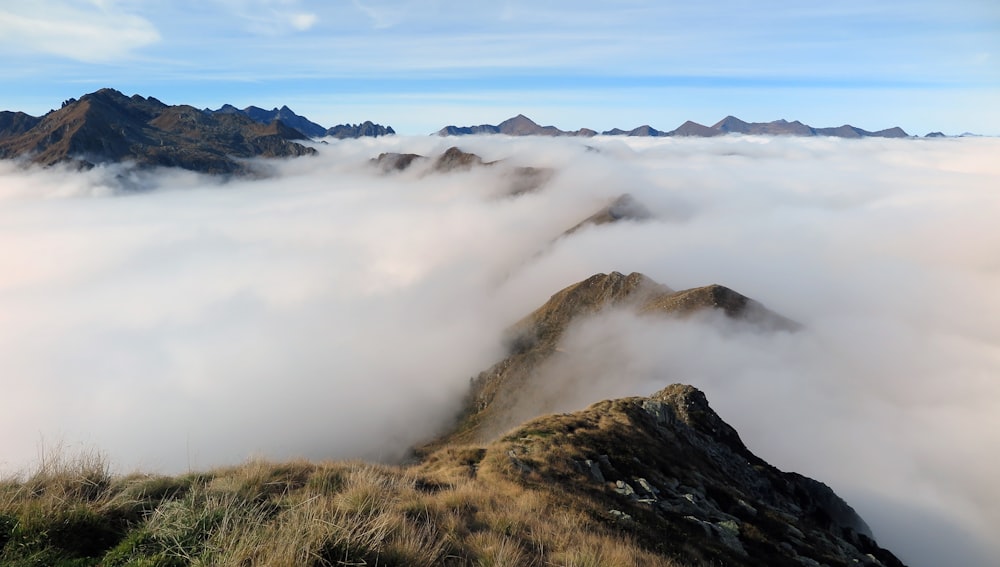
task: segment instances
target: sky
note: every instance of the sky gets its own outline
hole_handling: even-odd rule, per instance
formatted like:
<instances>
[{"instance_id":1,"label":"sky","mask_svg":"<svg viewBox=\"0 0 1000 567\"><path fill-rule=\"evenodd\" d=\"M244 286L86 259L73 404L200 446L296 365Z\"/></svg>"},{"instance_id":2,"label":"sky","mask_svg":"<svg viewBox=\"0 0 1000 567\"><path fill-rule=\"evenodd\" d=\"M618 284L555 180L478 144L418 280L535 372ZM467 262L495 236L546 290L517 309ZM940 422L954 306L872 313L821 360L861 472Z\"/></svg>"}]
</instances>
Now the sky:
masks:
<instances>
[{"instance_id":1,"label":"sky","mask_svg":"<svg viewBox=\"0 0 1000 567\"><path fill-rule=\"evenodd\" d=\"M723 284L802 324L800 332L757 333L712 315L679 322L611 311L573 326L560 344L561 356L539 371L545 399L558 390L556 411L571 411L614 396L649 395L677 381L698 386L751 450L775 466L819 479L845 498L871 526L879 542L914 567L983 567L1000 555L994 527L1000 524L1000 327L999 161L998 138L860 139L730 136L712 139L443 137L421 135L313 143L317 156L267 163L268 177L225 180L177 170L138 170L121 163L83 171L0 164L0 476L30 469L47 455L97 451L115 470L174 473L240 463L250 457L391 460L442 430L461 407L471 378L503 358L503 331L561 289L599 272L640 272L674 289ZM426 162L388 175L368 163L383 151L437 156L454 143L500 164L465 172L431 173ZM559 235L625 192L652 212L651 220L584 228L563 239ZM551 167L552 179L532 194L510 195L517 166Z\"/></svg>"},{"instance_id":2,"label":"sky","mask_svg":"<svg viewBox=\"0 0 1000 567\"><path fill-rule=\"evenodd\" d=\"M916 136L933 131L1000 135L1000 5L992 0L848 0L836 2L756 1L683 2L671 0L575 1L339 0L1 0L0 7L0 108L40 115L66 100L104 87L199 107L285 105L325 126L369 120L393 126L399 133L423 135L447 125L494 124L519 113L566 130L631 128L644 124L669 131L688 119L710 125L730 114L748 121L799 120L818 127L852 124L872 131L897 126Z\"/></svg>"}]
</instances>

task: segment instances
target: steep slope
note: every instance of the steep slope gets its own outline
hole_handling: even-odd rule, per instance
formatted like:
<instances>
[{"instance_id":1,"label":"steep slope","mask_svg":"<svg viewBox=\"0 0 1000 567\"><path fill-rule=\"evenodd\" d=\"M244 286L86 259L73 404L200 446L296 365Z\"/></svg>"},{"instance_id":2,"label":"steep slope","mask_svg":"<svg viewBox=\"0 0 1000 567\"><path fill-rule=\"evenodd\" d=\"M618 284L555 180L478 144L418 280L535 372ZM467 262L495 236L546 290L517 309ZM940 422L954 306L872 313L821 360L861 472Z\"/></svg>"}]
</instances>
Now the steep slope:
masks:
<instances>
[{"instance_id":1,"label":"steep slope","mask_svg":"<svg viewBox=\"0 0 1000 567\"><path fill-rule=\"evenodd\" d=\"M244 109L244 113L256 122L264 124L269 124L275 121L280 121L286 125L299 131L311 138L322 136L325 130L322 126L311 121L306 118L295 113L288 106L284 105L280 108L266 110L253 106Z\"/></svg>"},{"instance_id":2,"label":"steep slope","mask_svg":"<svg viewBox=\"0 0 1000 567\"><path fill-rule=\"evenodd\" d=\"M861 565L902 566L893 554L877 545L866 522L826 485L798 474L781 472L746 449L737 432L713 411L702 391L679 383L650 396L599 402L582 411L541 417L523 424L498 441L488 444L470 474L499 476L521 486L559 498L565 506L579 508L605 525L614 526L649 551L684 562L736 566L786 566L823 565L843 567ZM428 457L425 468L446 469L449 450Z\"/></svg>"},{"instance_id":3,"label":"steep slope","mask_svg":"<svg viewBox=\"0 0 1000 567\"><path fill-rule=\"evenodd\" d=\"M799 327L796 323L768 310L759 303L723 286L712 285L680 291L675 291L639 273L625 275L614 271L609 274L598 274L557 292L542 306L515 324L507 331L505 339L508 356L473 379L468 400L454 430L419 451L427 451L444 442L489 440L527 419L553 411L551 406L558 403L558 393L546 392L547 384L539 383L545 365L558 349L561 339L572 322L609 309L624 308L643 315L683 317L704 310L718 310L733 319L767 330L794 330Z\"/></svg>"},{"instance_id":4,"label":"steep slope","mask_svg":"<svg viewBox=\"0 0 1000 567\"><path fill-rule=\"evenodd\" d=\"M49 113L31 128L15 135L0 138L0 158L22 157L42 166L71 161L86 167L101 163L131 161L144 166L172 166L205 173L240 174L252 173L254 169L243 160L254 157L290 157L314 154L315 150L295 142L305 138L302 133L278 121L267 124L260 124L239 113L209 114L190 106L169 106L152 97L126 96L112 89L103 89L66 103L61 109Z\"/></svg>"}]
</instances>

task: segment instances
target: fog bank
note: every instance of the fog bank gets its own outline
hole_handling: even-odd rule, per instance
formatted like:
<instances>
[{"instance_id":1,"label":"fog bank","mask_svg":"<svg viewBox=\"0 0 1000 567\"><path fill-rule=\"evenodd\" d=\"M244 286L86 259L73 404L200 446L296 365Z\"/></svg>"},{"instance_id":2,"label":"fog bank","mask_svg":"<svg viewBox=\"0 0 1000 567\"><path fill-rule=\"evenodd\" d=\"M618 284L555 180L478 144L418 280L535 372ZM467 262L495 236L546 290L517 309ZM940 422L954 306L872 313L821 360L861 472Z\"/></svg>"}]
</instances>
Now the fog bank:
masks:
<instances>
[{"instance_id":1,"label":"fog bank","mask_svg":"<svg viewBox=\"0 0 1000 567\"><path fill-rule=\"evenodd\" d=\"M1000 233L994 227L1000 215L1000 139L864 140L734 137L719 139L553 139L402 137L317 144L319 157L267 163L272 178L226 182L178 171L137 172L121 165L85 171L23 169L0 161L0 370L5 388L0 404L0 470L22 469L38 457L41 446L98 447L121 468L172 472L238 462L249 456L393 459L449 422L472 376L501 358L500 332L563 287L599 272L639 271L677 290L719 282L806 326L800 333L755 334L710 315L682 323L611 313L579 323L566 336L562 361L545 370L569 410L612 396L649 394L674 381L697 385L753 451L779 468L801 472L829 484L868 520L880 542L911 565L983 565L1000 552L991 530L1000 521L1000 326ZM428 164L386 175L367 162L385 150L435 155L456 144L502 165L463 172L430 173ZM626 191L654 213L655 220L588 227L560 239L561 233ZM540 191L510 197L512 166L549 167L556 173Z\"/></svg>"}]
</instances>

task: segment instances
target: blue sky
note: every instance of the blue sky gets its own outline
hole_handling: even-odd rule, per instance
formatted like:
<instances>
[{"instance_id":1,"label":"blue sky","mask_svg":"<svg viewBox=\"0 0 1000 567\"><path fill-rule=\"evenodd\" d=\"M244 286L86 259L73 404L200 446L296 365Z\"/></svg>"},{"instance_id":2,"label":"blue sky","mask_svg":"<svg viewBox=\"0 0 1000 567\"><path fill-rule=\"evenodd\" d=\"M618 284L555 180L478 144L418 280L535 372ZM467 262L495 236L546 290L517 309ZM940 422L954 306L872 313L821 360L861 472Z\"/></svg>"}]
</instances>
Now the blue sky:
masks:
<instances>
[{"instance_id":1,"label":"blue sky","mask_svg":"<svg viewBox=\"0 0 1000 567\"><path fill-rule=\"evenodd\" d=\"M40 114L68 99L109 85L128 94L152 95L170 104L288 106L324 125L370 119L409 134L426 134L448 124L496 123L519 112L564 129L634 127L644 123L670 130L688 118L710 125L729 113L751 121L798 119L817 127L848 123L874 130L898 125L915 135L934 130L1000 134L1000 4L994 0L801 2L727 0L712 2L626 0L617 2L564 1L340 0L0 0L0 108Z\"/></svg>"}]
</instances>

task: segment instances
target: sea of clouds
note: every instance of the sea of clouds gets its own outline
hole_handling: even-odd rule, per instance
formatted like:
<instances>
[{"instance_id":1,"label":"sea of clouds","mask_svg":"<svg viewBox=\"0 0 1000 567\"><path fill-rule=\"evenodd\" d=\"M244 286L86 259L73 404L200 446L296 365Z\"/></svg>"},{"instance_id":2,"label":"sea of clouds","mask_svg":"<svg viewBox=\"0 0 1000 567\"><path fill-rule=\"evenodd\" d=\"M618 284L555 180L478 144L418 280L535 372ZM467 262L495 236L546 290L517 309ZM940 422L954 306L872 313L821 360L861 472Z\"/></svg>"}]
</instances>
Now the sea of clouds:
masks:
<instances>
[{"instance_id":1,"label":"sea of clouds","mask_svg":"<svg viewBox=\"0 0 1000 567\"><path fill-rule=\"evenodd\" d=\"M695 384L757 454L783 470L794 470L828 483L862 514L882 543L911 565L985 566L1000 553L994 530L1000 523L1000 280L1000 140L987 138L916 140L726 137L719 139L522 139L500 137L404 138L317 143L318 157L267 163L263 179L222 180L185 172L110 166L83 172L0 164L0 471L26 470L52 448L104 451L119 470L177 472L239 462L250 456L398 460L410 446L446 428L475 374L502 358L501 331L566 286L601 271L641 272L675 289L722 283L805 325L798 333L748 333L711 316L680 322L613 312L575 324L564 339L562 362L545 368L564 411L612 396L647 395L674 381ZM427 163L387 175L367 161L385 151L438 155L452 144L503 164L464 172L432 173ZM624 192L631 194L655 214L654 220L590 227L560 239L561 233ZM555 176L539 191L511 196L513 166L552 167Z\"/></svg>"}]
</instances>

